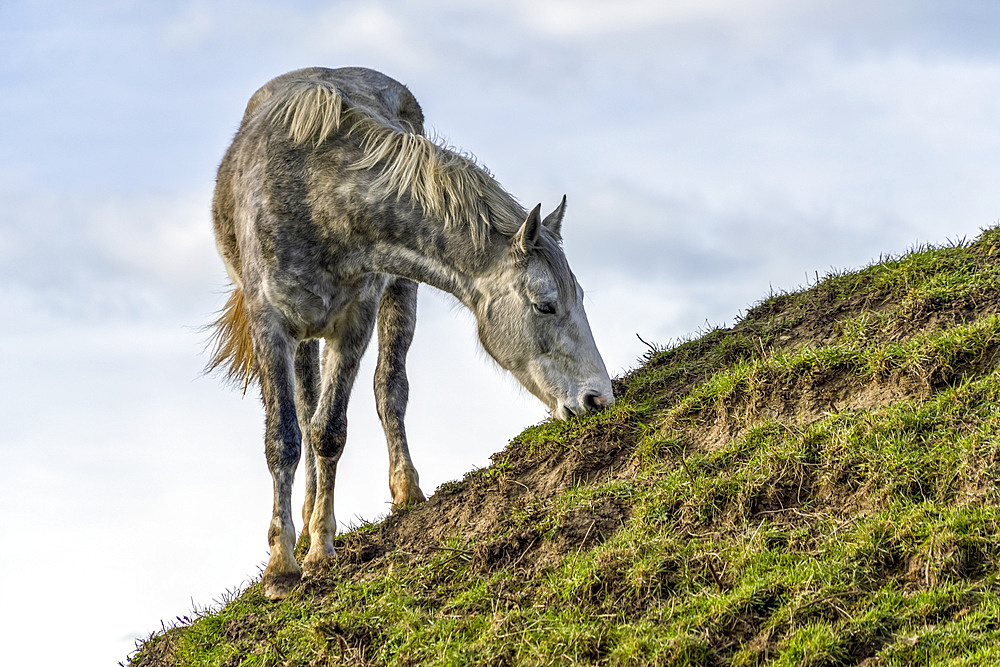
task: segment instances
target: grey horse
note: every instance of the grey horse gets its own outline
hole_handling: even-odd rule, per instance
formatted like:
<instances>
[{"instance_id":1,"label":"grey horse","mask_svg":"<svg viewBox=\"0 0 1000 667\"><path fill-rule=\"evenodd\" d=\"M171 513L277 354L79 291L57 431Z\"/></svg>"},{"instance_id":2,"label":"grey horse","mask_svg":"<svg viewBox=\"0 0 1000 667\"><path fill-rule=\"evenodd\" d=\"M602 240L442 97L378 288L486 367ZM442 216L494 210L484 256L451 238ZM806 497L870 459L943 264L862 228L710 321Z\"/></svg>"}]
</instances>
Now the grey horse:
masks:
<instances>
[{"instance_id":1,"label":"grey horse","mask_svg":"<svg viewBox=\"0 0 1000 667\"><path fill-rule=\"evenodd\" d=\"M538 206L528 212L473 160L424 137L422 109L406 86L378 72L361 68L308 68L278 76L251 97L240 127L219 168L212 209L216 242L234 288L214 327L215 350L209 368L222 367L238 385L259 384L266 413L265 451L274 486L273 514L269 531L270 558L263 575L263 589L270 598L283 598L305 573L321 567L334 557L334 474L347 437L346 408L363 353L377 325L378 358L374 384L377 408L387 438L390 462L389 482L394 510L424 500L409 453L403 421L409 394L404 361L414 333L417 283L426 283L453 295L475 315L482 347L561 420L614 403L610 379L593 338L582 302L583 292L569 267L560 243L565 200L543 220ZM306 495L303 518L310 545L301 570L293 555L296 539L291 507L291 485L303 446L306 453Z\"/></svg>"}]
</instances>

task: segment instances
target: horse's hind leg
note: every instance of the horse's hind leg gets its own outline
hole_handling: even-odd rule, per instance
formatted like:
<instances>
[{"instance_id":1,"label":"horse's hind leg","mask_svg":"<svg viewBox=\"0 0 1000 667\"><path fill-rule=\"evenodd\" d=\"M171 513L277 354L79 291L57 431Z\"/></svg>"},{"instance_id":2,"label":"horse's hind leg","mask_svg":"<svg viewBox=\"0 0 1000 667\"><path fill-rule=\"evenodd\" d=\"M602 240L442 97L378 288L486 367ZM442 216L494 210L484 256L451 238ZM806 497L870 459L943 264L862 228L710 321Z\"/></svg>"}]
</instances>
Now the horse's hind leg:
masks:
<instances>
[{"instance_id":1,"label":"horse's hind leg","mask_svg":"<svg viewBox=\"0 0 1000 667\"><path fill-rule=\"evenodd\" d=\"M319 341L315 340L299 341L295 356L296 394L296 403L299 425L302 432L303 448L305 459L305 499L302 512L303 524L303 535L308 535L309 525L316 497L316 473L315 454L311 441L311 430L309 426L316 409L320 389L319 358Z\"/></svg>"},{"instance_id":2,"label":"horse's hind leg","mask_svg":"<svg viewBox=\"0 0 1000 667\"><path fill-rule=\"evenodd\" d=\"M334 489L337 464L345 446L347 434L347 406L361 359L372 333L378 301L374 298L357 301L352 307L356 309L351 320L345 322L337 337L327 339L323 352L321 379L322 386L317 407L310 424L311 440L316 462L316 482L315 499L309 525L310 547L303 564L306 573L317 570L334 556L333 538L336 533L336 521L334 511Z\"/></svg>"},{"instance_id":3,"label":"horse's hind leg","mask_svg":"<svg viewBox=\"0 0 1000 667\"><path fill-rule=\"evenodd\" d=\"M406 356L413 337L416 317L417 284L410 280L399 278L391 282L383 294L378 313L379 354L374 383L377 409L386 435L390 460L389 481L393 510L424 501L425 497L419 487L419 479L409 453L404 425L409 389L405 366Z\"/></svg>"},{"instance_id":4,"label":"horse's hind leg","mask_svg":"<svg viewBox=\"0 0 1000 667\"><path fill-rule=\"evenodd\" d=\"M262 317L259 311L252 324L253 351L261 382L262 395L265 406L265 446L267 459L274 483L274 496L273 513L268 536L271 554L262 579L264 594L273 599L284 597L300 579L300 569L294 557L296 538L291 509L291 489L295 471L300 457L301 435L294 400L293 342L286 334Z\"/></svg>"}]
</instances>

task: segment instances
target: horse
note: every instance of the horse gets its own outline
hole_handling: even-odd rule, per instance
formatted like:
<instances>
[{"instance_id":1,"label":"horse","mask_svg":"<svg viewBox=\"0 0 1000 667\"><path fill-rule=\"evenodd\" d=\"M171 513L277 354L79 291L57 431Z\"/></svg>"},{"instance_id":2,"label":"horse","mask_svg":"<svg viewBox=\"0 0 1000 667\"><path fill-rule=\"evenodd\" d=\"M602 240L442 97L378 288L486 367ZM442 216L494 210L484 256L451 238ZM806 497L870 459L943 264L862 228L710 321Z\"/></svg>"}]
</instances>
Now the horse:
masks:
<instances>
[{"instance_id":1,"label":"horse","mask_svg":"<svg viewBox=\"0 0 1000 667\"><path fill-rule=\"evenodd\" d=\"M270 554L262 579L263 592L271 599L284 598L302 577L328 565L335 556L334 482L347 431L346 409L360 362L376 327L378 356L374 382L377 410L387 441L390 461L389 480L393 511L425 500L409 451L403 420L410 392L404 363L414 333L418 282L449 292L475 315L481 347L561 420L613 405L611 380L594 341L583 305L583 292L563 253L561 230L567 199L543 219L540 204L527 212L475 159L425 136L423 110L406 86L380 72L363 68L307 68L276 77L254 93L218 171L212 206L215 242L232 283L232 292L214 324L214 348L208 370L221 369L238 386L258 385L265 409L265 454L273 482L273 510L268 535ZM303 449L306 462L306 496L302 516L309 547L301 568L293 555L296 539L291 507L291 484Z\"/></svg>"}]
</instances>

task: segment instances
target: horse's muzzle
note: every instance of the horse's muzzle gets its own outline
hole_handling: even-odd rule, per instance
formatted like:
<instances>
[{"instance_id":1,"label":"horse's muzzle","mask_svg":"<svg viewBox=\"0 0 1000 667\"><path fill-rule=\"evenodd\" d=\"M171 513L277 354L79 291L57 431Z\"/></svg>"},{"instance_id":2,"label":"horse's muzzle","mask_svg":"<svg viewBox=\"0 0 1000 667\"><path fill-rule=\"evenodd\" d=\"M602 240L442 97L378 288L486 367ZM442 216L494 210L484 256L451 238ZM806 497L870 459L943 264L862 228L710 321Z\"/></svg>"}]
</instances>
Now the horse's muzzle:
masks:
<instances>
[{"instance_id":1,"label":"horse's muzzle","mask_svg":"<svg viewBox=\"0 0 1000 667\"><path fill-rule=\"evenodd\" d=\"M589 411L600 411L608 407L613 400L609 401L607 398L600 394L595 392L591 392L586 394L583 399L583 406Z\"/></svg>"}]
</instances>

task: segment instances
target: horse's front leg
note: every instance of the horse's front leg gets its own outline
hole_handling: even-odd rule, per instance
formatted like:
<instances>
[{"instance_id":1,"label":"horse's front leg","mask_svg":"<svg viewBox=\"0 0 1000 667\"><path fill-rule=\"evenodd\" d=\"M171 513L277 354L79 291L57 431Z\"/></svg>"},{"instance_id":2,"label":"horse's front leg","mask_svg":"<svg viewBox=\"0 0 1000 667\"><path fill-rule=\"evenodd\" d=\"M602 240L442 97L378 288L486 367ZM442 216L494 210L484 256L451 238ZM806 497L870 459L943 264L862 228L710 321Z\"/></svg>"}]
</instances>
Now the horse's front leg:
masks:
<instances>
[{"instance_id":1,"label":"horse's front leg","mask_svg":"<svg viewBox=\"0 0 1000 667\"><path fill-rule=\"evenodd\" d=\"M405 366L406 356L413 338L416 318L417 284L409 280L400 278L391 282L383 294L378 314L378 340L379 352L374 384L377 410L386 436L390 462L389 481L393 510L424 501L425 497L419 486L419 477L410 457L404 425L409 389Z\"/></svg>"},{"instance_id":2,"label":"horse's front leg","mask_svg":"<svg viewBox=\"0 0 1000 667\"><path fill-rule=\"evenodd\" d=\"M309 535L309 526L316 498L316 475L315 454L311 442L311 430L309 426L315 413L320 389L319 343L316 339L298 342L295 355L296 396L295 400L300 428L302 430L303 452L305 459L305 499L302 512L303 524L303 535Z\"/></svg>"},{"instance_id":3,"label":"horse's front leg","mask_svg":"<svg viewBox=\"0 0 1000 667\"><path fill-rule=\"evenodd\" d=\"M264 318L255 318L252 328L253 348L266 413L265 424L265 451L274 486L273 512L268 537L271 554L263 575L262 584L265 595L273 599L283 598L300 579L301 571L294 557L296 537L291 508L291 492L294 475L300 457L301 435L294 399L293 342L280 328Z\"/></svg>"},{"instance_id":4,"label":"horse's front leg","mask_svg":"<svg viewBox=\"0 0 1000 667\"><path fill-rule=\"evenodd\" d=\"M336 521L334 509L334 494L337 465L346 443L347 431L347 407L360 362L374 328L377 298L358 302L351 321L347 322L335 338L327 339L323 352L321 379L322 386L316 411L310 426L310 438L316 461L316 486L315 501L309 524L310 547L303 564L306 574L322 569L335 555L333 539L336 534Z\"/></svg>"}]
</instances>

